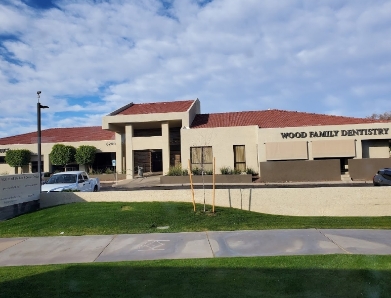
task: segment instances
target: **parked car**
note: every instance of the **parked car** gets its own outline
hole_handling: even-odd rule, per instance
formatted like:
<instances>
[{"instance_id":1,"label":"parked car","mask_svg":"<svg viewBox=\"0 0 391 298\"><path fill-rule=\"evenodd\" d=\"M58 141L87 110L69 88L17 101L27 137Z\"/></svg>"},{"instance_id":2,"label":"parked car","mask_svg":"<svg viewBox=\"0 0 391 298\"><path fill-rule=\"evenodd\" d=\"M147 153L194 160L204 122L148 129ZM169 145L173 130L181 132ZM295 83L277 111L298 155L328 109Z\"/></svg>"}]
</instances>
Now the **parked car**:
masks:
<instances>
[{"instance_id":1,"label":"parked car","mask_svg":"<svg viewBox=\"0 0 391 298\"><path fill-rule=\"evenodd\" d=\"M373 185L376 186L391 186L391 168L381 168L373 178Z\"/></svg>"},{"instance_id":2,"label":"parked car","mask_svg":"<svg viewBox=\"0 0 391 298\"><path fill-rule=\"evenodd\" d=\"M58 173L52 175L49 180L45 182L42 186L42 192L52 192L71 191L92 192L96 192L100 190L100 183L99 178L90 178L86 172L82 171L70 171L66 172L62 172Z\"/></svg>"}]
</instances>

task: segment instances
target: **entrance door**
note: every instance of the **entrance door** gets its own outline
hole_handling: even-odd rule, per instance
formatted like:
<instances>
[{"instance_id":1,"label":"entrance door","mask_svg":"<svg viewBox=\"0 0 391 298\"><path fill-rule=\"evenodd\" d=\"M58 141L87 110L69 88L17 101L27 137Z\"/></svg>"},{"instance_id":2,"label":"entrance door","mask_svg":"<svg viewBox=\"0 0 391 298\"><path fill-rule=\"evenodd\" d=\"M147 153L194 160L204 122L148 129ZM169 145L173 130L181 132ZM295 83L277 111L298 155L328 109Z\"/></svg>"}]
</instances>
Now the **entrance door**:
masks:
<instances>
[{"instance_id":1,"label":"entrance door","mask_svg":"<svg viewBox=\"0 0 391 298\"><path fill-rule=\"evenodd\" d=\"M348 172L348 158L340 158L340 164L341 174L343 174L347 172Z\"/></svg>"},{"instance_id":2,"label":"entrance door","mask_svg":"<svg viewBox=\"0 0 391 298\"><path fill-rule=\"evenodd\" d=\"M155 152L151 152L152 166L152 172L160 172L163 170L162 159L162 151L153 151Z\"/></svg>"}]
</instances>

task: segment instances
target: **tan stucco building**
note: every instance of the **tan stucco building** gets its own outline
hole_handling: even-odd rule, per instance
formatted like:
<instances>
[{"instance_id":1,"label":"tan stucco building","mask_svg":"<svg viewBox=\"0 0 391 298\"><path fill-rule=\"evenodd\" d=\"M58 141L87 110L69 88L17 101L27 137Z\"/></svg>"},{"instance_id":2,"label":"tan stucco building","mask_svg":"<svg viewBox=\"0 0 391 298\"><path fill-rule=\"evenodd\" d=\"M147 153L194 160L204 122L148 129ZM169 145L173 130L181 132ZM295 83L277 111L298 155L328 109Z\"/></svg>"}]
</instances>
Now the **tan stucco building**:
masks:
<instances>
[{"instance_id":1,"label":"tan stucco building","mask_svg":"<svg viewBox=\"0 0 391 298\"><path fill-rule=\"evenodd\" d=\"M324 171L334 174L325 180L336 179L337 169L340 180L341 174L348 175L353 166L359 169L365 164L367 174L377 167L391 166L390 155L391 123L366 119L277 110L201 114L200 100L196 100L135 104L131 103L102 118L102 127L49 129L42 131L42 150L43 170L49 172L54 171L48 157L52 147L56 143L70 144L75 147L82 145L92 145L98 148L97 161L93 166L104 171L104 167L112 168L115 159L115 171L127 174L128 179L134 178L137 173L137 167L142 166L145 172L158 172L167 173L171 166L182 164L182 168L188 168L189 159L192 167L201 167L210 171L215 157L217 173L221 167L237 168L244 172L248 167L270 180L301 179L299 172L323 170L319 165L324 165ZM3 162L6 149L29 149L32 153L32 164L23 171L34 171L37 158L36 132L0 139L0 173L13 173L13 169ZM282 169L287 172L291 171L289 178L278 176ZM321 174L318 179L323 179Z\"/></svg>"}]
</instances>

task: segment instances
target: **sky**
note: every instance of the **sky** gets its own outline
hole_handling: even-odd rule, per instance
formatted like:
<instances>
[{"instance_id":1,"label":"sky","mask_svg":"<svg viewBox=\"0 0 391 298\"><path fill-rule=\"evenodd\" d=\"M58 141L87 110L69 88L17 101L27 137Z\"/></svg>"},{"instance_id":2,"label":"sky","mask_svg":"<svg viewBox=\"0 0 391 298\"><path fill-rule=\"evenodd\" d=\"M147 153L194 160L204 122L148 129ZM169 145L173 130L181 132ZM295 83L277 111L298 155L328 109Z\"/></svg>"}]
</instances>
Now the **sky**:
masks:
<instances>
[{"instance_id":1,"label":"sky","mask_svg":"<svg viewBox=\"0 0 391 298\"><path fill-rule=\"evenodd\" d=\"M42 110L42 128L88 126L101 125L103 116L131 102L137 103L200 99L202 113L210 113L275 109L357 117L364 117L391 110L391 0L147 0L0 0L0 138L30 132L37 131L37 91L41 91L40 102L50 108Z\"/></svg>"}]
</instances>

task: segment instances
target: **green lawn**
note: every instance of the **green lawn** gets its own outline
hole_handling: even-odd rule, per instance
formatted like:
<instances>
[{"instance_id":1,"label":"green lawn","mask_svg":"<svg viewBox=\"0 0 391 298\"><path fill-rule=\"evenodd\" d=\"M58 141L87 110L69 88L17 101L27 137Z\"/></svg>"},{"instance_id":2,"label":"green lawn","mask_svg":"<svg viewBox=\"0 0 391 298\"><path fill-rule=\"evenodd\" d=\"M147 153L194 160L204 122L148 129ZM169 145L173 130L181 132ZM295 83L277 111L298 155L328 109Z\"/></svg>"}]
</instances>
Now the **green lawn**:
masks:
<instances>
[{"instance_id":1,"label":"green lawn","mask_svg":"<svg viewBox=\"0 0 391 298\"><path fill-rule=\"evenodd\" d=\"M133 262L99 263L36 266L0 267L0 297L257 297L391 297L391 256L333 255L321 255L319 256L286 256L272 257L165 260ZM150 202L146 203L80 203L58 206L23 215L0 223L0 237L60 235L61 231L66 235L139 233L219 230L307 228L368 228L391 229L391 217L298 217L269 215L228 208L216 207L216 214L202 212L203 206L197 205L197 213L193 212L191 203ZM156 229L162 226L170 226L167 230Z\"/></svg>"},{"instance_id":2,"label":"green lawn","mask_svg":"<svg viewBox=\"0 0 391 298\"><path fill-rule=\"evenodd\" d=\"M330 228L348 228L391 229L391 217L302 217L270 215L229 208L217 207L215 214L202 212L203 206L197 205L197 213L193 212L192 203L154 202L145 203L78 203L58 206L23 215L10 220L0 222L0 237L35 236L51 236L58 235L62 232L67 235L118 234L137 233L170 232L236 230L283 229ZM156 228L169 225L169 229L161 230Z\"/></svg>"},{"instance_id":3,"label":"green lawn","mask_svg":"<svg viewBox=\"0 0 391 298\"><path fill-rule=\"evenodd\" d=\"M138 262L76 264L41 266L7 267L0 268L0 297L168 297L308 297L391 297L391 256L331 255L324 256L296 256L241 258L230 258L146 261Z\"/></svg>"}]
</instances>

